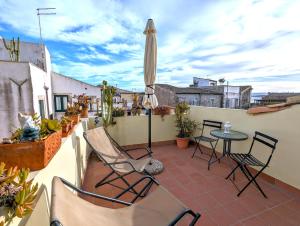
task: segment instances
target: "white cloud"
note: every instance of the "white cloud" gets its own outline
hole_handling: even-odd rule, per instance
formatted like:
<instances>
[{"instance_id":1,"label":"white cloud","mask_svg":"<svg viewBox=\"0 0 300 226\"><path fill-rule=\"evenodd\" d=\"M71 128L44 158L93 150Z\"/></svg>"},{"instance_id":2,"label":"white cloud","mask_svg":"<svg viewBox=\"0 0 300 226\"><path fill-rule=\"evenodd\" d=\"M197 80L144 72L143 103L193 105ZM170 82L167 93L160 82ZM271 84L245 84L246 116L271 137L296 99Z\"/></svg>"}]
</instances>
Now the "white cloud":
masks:
<instances>
[{"instance_id":1,"label":"white cloud","mask_svg":"<svg viewBox=\"0 0 300 226\"><path fill-rule=\"evenodd\" d=\"M300 1L271 0L254 1L248 0L236 1L232 0L224 1L219 1L179 0L147 0L143 1L133 0L122 1L112 0L93 1L53 0L41 5L39 0L18 1L8 0L0 2L0 20L26 35L33 37L39 37L37 16L35 9L39 7L56 7L57 16L41 16L43 37L48 40L63 41L68 44L76 44L78 47L74 54L78 61L99 60L100 64L81 62L74 62L70 59L64 59L62 54L55 53L55 58L64 60L63 64L57 63L53 66L61 72L87 80L89 75L100 75L113 82L143 88L143 65L144 43L145 37L142 33L147 19L152 16L157 27L158 51L158 81L177 85L186 86L190 84L193 76L209 76L214 79L225 77L230 81L246 78L270 77L281 74L294 74L300 72L299 60L300 56L300 16L299 12ZM269 80L265 83L273 90L294 89L300 86L297 82L278 82ZM262 89L263 82L253 82L254 90Z\"/></svg>"}]
</instances>

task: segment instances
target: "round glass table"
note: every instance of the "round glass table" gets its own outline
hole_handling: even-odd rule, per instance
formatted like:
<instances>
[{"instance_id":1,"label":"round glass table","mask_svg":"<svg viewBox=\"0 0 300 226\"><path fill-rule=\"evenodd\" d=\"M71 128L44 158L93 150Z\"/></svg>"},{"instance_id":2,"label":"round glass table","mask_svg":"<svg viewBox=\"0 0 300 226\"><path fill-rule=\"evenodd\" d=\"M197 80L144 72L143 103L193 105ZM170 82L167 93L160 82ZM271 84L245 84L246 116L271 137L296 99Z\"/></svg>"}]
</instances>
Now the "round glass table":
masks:
<instances>
[{"instance_id":1,"label":"round glass table","mask_svg":"<svg viewBox=\"0 0 300 226\"><path fill-rule=\"evenodd\" d=\"M225 156L231 153L231 141L240 141L248 139L248 135L242 132L231 130L227 133L224 132L224 129L215 129L210 132L211 136L221 139L223 139L223 152L221 157L214 161L219 161Z\"/></svg>"}]
</instances>

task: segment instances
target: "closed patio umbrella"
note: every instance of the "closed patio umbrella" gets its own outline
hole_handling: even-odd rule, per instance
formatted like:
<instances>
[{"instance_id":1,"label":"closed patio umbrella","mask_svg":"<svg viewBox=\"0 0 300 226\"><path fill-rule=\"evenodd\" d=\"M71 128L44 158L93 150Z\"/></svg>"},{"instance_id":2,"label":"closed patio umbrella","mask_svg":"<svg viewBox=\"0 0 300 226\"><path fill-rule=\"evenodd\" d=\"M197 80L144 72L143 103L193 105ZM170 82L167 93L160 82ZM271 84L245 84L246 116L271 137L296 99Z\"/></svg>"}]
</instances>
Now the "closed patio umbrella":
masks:
<instances>
[{"instance_id":1,"label":"closed patio umbrella","mask_svg":"<svg viewBox=\"0 0 300 226\"><path fill-rule=\"evenodd\" d=\"M154 92L155 91L154 86L155 81L156 77L157 53L156 31L153 20L152 19L148 19L144 33L146 36L145 50L144 59L144 79L146 87L145 90L145 94L143 98L143 105L147 110L148 108L148 122L149 126L148 131L148 146L151 150L151 109L153 109L157 107L158 106L158 102Z\"/></svg>"}]
</instances>

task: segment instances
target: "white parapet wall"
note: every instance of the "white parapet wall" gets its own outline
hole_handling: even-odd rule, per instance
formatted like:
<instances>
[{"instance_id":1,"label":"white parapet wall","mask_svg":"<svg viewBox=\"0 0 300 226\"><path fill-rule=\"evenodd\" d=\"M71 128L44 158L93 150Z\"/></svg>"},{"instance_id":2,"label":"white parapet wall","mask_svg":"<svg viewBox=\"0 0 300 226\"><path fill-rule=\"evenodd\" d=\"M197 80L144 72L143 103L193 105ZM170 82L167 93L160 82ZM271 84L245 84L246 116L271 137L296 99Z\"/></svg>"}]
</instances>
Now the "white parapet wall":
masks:
<instances>
[{"instance_id":1,"label":"white parapet wall","mask_svg":"<svg viewBox=\"0 0 300 226\"><path fill-rule=\"evenodd\" d=\"M216 108L196 106L191 106L190 117L194 120L201 122L205 119L215 120L225 122L230 121L232 125L232 129L247 133L250 139L243 141L232 141L232 152L246 152L249 150L254 132L259 131L267 134L279 140L277 147L274 153L273 157L269 166L264 172L272 177L299 189L300 189L300 176L299 172L300 168L299 162L300 158L300 105L295 105L285 110L277 112L258 115L255 116L247 114L246 110L234 109ZM144 144L148 142L148 116L128 116L124 117L115 118L116 124L108 129L110 133L121 145ZM168 141L176 139L177 131L175 125L175 115L166 115L163 120L158 116L152 116L152 142ZM254 147L254 155L263 160L267 157L270 151L259 145ZM222 152L223 142L219 141L217 148L217 152ZM93 126L93 119L89 119L90 126ZM197 132L199 135L200 129Z\"/></svg>"},{"instance_id":2,"label":"white parapet wall","mask_svg":"<svg viewBox=\"0 0 300 226\"><path fill-rule=\"evenodd\" d=\"M245 152L249 151L253 135L256 130L278 139L279 141L269 166L264 172L275 178L299 189L300 189L300 173L299 175L300 166L299 162L300 158L300 105L295 105L285 110L277 112L257 115L249 115L245 110L231 109L191 106L191 118L200 122L205 119L215 120L224 122L229 121L232 125L232 129L240 131L248 134L249 139L245 141L232 141L232 152ZM254 155L258 156L258 158L265 159L267 154L270 154L262 146L254 147ZM223 143L220 141L216 149L221 153Z\"/></svg>"},{"instance_id":3,"label":"white parapet wall","mask_svg":"<svg viewBox=\"0 0 300 226\"><path fill-rule=\"evenodd\" d=\"M148 143L148 116L144 115L139 116L132 116L118 117L114 118L116 124L108 127L108 130L111 135L119 144L124 146L128 145L143 144ZM162 118L161 116L156 115L152 115L151 119L152 129L152 142L173 141L176 139L176 134L177 132L175 126L175 115L166 115ZM94 127L94 118L90 118L89 123L89 128Z\"/></svg>"},{"instance_id":4,"label":"white parapet wall","mask_svg":"<svg viewBox=\"0 0 300 226\"><path fill-rule=\"evenodd\" d=\"M82 135L83 135L84 127L82 123L79 123L72 134L63 140L61 147L53 158L45 168L41 170L32 172L30 174L30 178L34 178L34 183L39 183L39 188L36 205L31 215L28 217L21 220L18 218L14 218L14 220L9 226L16 226L14 225L23 226L23 225L30 226L46 226L50 225L50 215L51 189L52 179L55 175L65 179L71 183L79 187L82 185L82 182L86 168L90 150L85 141Z\"/></svg>"}]
</instances>

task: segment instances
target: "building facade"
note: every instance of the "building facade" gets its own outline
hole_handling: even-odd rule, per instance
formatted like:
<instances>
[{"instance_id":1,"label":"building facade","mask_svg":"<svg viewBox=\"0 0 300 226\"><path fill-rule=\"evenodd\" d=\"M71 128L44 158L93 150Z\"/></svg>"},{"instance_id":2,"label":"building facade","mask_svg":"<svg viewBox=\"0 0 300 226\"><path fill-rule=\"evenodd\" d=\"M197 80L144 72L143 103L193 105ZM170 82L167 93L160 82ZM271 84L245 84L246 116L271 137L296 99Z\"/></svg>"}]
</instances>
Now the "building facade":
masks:
<instances>
[{"instance_id":1,"label":"building facade","mask_svg":"<svg viewBox=\"0 0 300 226\"><path fill-rule=\"evenodd\" d=\"M191 87L195 87L204 89L217 92L222 92L224 97L224 101L223 102L222 107L227 108L241 108L246 109L250 107L251 103L251 97L252 87L250 86L241 86L223 85L219 85L218 86L217 81L209 79L193 77L193 84L189 86Z\"/></svg>"},{"instance_id":2,"label":"building facade","mask_svg":"<svg viewBox=\"0 0 300 226\"><path fill-rule=\"evenodd\" d=\"M178 103L183 102L185 102L191 105L201 106L216 107L222 107L223 101L223 93L216 91L212 91L198 88L184 87L177 87L165 84L156 84L155 87L155 93L157 97L159 105L163 105L174 106Z\"/></svg>"},{"instance_id":3,"label":"building facade","mask_svg":"<svg viewBox=\"0 0 300 226\"><path fill-rule=\"evenodd\" d=\"M57 117L64 111L68 102L72 102L71 97L85 93L95 98L101 98L101 93L98 87L87 84L59 74L52 71L50 54L46 46L35 43L24 42L20 42L20 55L19 62L11 61L9 53L4 46L3 41L0 39L0 100L0 121L2 128L0 131L0 138L9 137L13 131L20 127L18 116L18 112L27 113L31 114L36 113L42 118ZM90 106L90 109L95 109L95 106Z\"/></svg>"}]
</instances>

